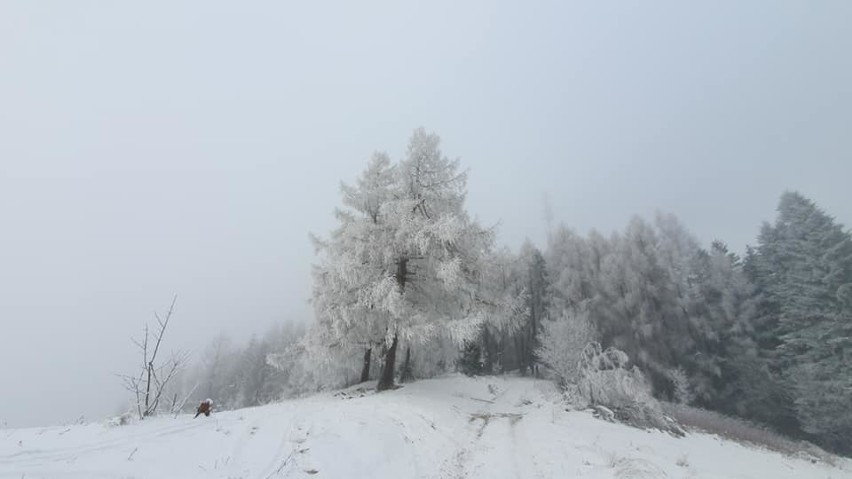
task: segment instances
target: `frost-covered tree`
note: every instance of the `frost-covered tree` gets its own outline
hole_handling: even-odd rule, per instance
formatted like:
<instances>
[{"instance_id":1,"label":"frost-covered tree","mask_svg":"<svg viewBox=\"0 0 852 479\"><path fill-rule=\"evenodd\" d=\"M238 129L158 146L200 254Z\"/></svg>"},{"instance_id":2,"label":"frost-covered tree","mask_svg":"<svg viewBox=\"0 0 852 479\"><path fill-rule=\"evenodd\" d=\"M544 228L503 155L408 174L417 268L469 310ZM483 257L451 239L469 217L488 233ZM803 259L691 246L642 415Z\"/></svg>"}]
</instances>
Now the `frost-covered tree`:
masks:
<instances>
[{"instance_id":1,"label":"frost-covered tree","mask_svg":"<svg viewBox=\"0 0 852 479\"><path fill-rule=\"evenodd\" d=\"M268 333L261 340L253 337L243 351L240 357L238 382L237 383L239 391L238 397L240 407L248 407L266 404L275 400L280 399L284 391L287 371L276 368L268 362L269 355L273 353L276 347L272 340L279 339Z\"/></svg>"},{"instance_id":2,"label":"frost-covered tree","mask_svg":"<svg viewBox=\"0 0 852 479\"><path fill-rule=\"evenodd\" d=\"M715 240L709 250L699 250L690 267L688 291L689 326L692 343L681 365L688 373L690 385L696 396L696 402L702 406L758 420L768 401L765 395L773 389L767 387L767 382L771 381L766 364L758 355L757 345L753 338L756 309L755 291L744 270L742 262L738 256L730 252L724 243ZM759 395L764 406L750 400ZM751 390L759 387L761 392Z\"/></svg>"},{"instance_id":3,"label":"frost-covered tree","mask_svg":"<svg viewBox=\"0 0 852 479\"><path fill-rule=\"evenodd\" d=\"M218 409L232 409L240 406L238 382L239 378L239 352L233 346L230 338L223 333L218 335L206 349L198 366L198 375L201 379L201 386L198 391L200 395L197 399L213 398Z\"/></svg>"},{"instance_id":4,"label":"frost-covered tree","mask_svg":"<svg viewBox=\"0 0 852 479\"><path fill-rule=\"evenodd\" d=\"M317 241L322 257L314 272L314 303L318 328L325 330L323 340L338 348L382 348L382 366L378 389L393 387L397 350L401 340L412 343L426 342L443 333L460 342L474 336L485 319L487 307L481 277L493 240L493 233L469 218L464 208L466 173L459 170L459 161L449 159L441 153L439 136L417 129L410 140L406 156L398 165L392 165L386 155L377 155L356 185L342 187L346 209L336 212L339 224L327 241Z\"/></svg>"},{"instance_id":5,"label":"frost-covered tree","mask_svg":"<svg viewBox=\"0 0 852 479\"><path fill-rule=\"evenodd\" d=\"M603 345L622 349L648 375L657 393L671 394L672 385L667 375L669 370L677 366L690 344L683 294L685 287L682 283L683 272L679 269L683 261L674 245L680 246L677 239L670 238L672 232L654 228L651 224L634 217L623 235L614 235L611 240L611 252L602 262L600 276L600 298L595 305L593 321L599 329Z\"/></svg>"},{"instance_id":6,"label":"frost-covered tree","mask_svg":"<svg viewBox=\"0 0 852 479\"><path fill-rule=\"evenodd\" d=\"M136 373L121 375L126 389L134 395L135 401L134 407L140 420L146 417L156 414L162 402L166 402L174 382L177 377L184 369L189 359L188 353L172 351L170 359L162 361L161 349L167 328L173 313L177 298L175 295L167 313L162 318L158 313L154 313L157 325L152 332L146 322L141 340L132 339L138 349L141 361L140 368Z\"/></svg>"},{"instance_id":7,"label":"frost-covered tree","mask_svg":"<svg viewBox=\"0 0 852 479\"><path fill-rule=\"evenodd\" d=\"M769 348L776 369L788 385L797 417L804 431L817 437L825 444L839 450L851 451L848 438L852 436L852 373L852 313L848 294L852 289L852 235L810 200L797 193L788 192L781 196L776 223L764 225L758 239L758 245L750 257L750 268L762 296L759 321L764 346Z\"/></svg>"},{"instance_id":8,"label":"frost-covered tree","mask_svg":"<svg viewBox=\"0 0 852 479\"><path fill-rule=\"evenodd\" d=\"M341 193L345 209L339 209L335 212L339 225L328 240L313 239L318 252L324 255L322 261L314 267L313 303L315 311L315 332L309 337L320 344L309 350L321 353L326 349L333 355L347 355L359 350L363 352L361 381L369 379L373 348L384 344L388 321L386 308L379 305L380 301L388 299L387 294L394 286L386 266L395 260L393 253L380 246L390 244L394 233L390 218L391 204L399 195L399 172L385 153L376 153L354 186L341 184Z\"/></svg>"},{"instance_id":9,"label":"frost-covered tree","mask_svg":"<svg viewBox=\"0 0 852 479\"><path fill-rule=\"evenodd\" d=\"M607 239L593 231L586 239L563 226L550 236L547 265L552 282L551 316L585 311L599 333L604 347L616 347L628 353L653 381L656 393L672 396L682 384L682 374L673 377L672 372L684 367L692 389L707 403L721 381L721 366L726 352L719 345L720 339L746 334L751 311L749 307L751 291L744 276L724 253L708 253L700 249L697 242L674 216L660 214L652 225L638 217L631 222L624 234L616 234Z\"/></svg>"},{"instance_id":10,"label":"frost-covered tree","mask_svg":"<svg viewBox=\"0 0 852 479\"><path fill-rule=\"evenodd\" d=\"M179 380L166 396L173 412L193 410L201 400L211 398L217 410L224 410L265 404L293 394L295 388L290 383L299 380L296 376L295 358L290 357L273 365L269 358L284 353L300 340L306 334L304 325L297 323L285 323L269 329L263 336L254 336L244 345L236 345L224 334L218 334L201 354L196 356L194 366L179 376Z\"/></svg>"},{"instance_id":11,"label":"frost-covered tree","mask_svg":"<svg viewBox=\"0 0 852 479\"><path fill-rule=\"evenodd\" d=\"M311 327L298 340L267 356L267 363L287 376L283 384L282 397L296 397L320 391L344 387L356 383L361 370L359 363L360 351L352 349L327 347L328 340L317 338L323 331L316 327Z\"/></svg>"},{"instance_id":12,"label":"frost-covered tree","mask_svg":"<svg viewBox=\"0 0 852 479\"><path fill-rule=\"evenodd\" d=\"M852 432L852 380L850 359L852 348L852 243L849 233L807 199L793 192L783 195L776 224L763 226L757 248L749 248L744 262L719 241L705 251L673 216L659 215L653 224L636 218L624 232L605 238L595 233L583 237L562 226L550 235L545 258L551 285L549 315L553 318L583 310L601 338L602 346L621 349L648 375L656 395L695 402L699 405L770 424L788 433L803 430L826 445L841 451Z\"/></svg>"},{"instance_id":13,"label":"frost-covered tree","mask_svg":"<svg viewBox=\"0 0 852 479\"><path fill-rule=\"evenodd\" d=\"M550 303L555 317L566 311L571 311L590 306L590 302L600 295L600 288L599 284L601 264L604 255L609 255L609 243L598 234L588 240L584 238L565 226L561 226L549 236L546 261L547 273L552 286L552 299ZM591 248L594 241L598 248Z\"/></svg>"},{"instance_id":14,"label":"frost-covered tree","mask_svg":"<svg viewBox=\"0 0 852 479\"><path fill-rule=\"evenodd\" d=\"M502 248L491 255L482 271L480 296L488 308L488 322L484 323L476 339L467 341L462 356L478 354L481 365L476 372L476 358L461 358L461 364L478 374L493 374L521 368L524 341L529 342L530 319L528 280L528 273L525 260L513 254L506 248Z\"/></svg>"},{"instance_id":15,"label":"frost-covered tree","mask_svg":"<svg viewBox=\"0 0 852 479\"><path fill-rule=\"evenodd\" d=\"M525 293L524 297L526 301L525 313L521 327L515 337L518 365L522 374L530 373L538 376L538 363L536 353L539 343L539 334L543 323L547 318L551 295L550 282L545 259L541 251L527 240L521 247L520 255L520 274Z\"/></svg>"},{"instance_id":16,"label":"frost-covered tree","mask_svg":"<svg viewBox=\"0 0 852 479\"><path fill-rule=\"evenodd\" d=\"M538 338L539 345L535 352L538 360L559 385L565 388L578 385L582 352L588 344L596 339L594 329L589 320L588 311L581 311L575 314L566 313L559 317L552 320L547 320L542 323Z\"/></svg>"},{"instance_id":17,"label":"frost-covered tree","mask_svg":"<svg viewBox=\"0 0 852 479\"><path fill-rule=\"evenodd\" d=\"M544 315L550 320L543 322L543 329L538 336L540 343L537 354L538 358L553 375L554 365L560 363L566 364L563 368L576 368L575 355L580 353L588 341L599 334L607 316L609 303L604 300L601 273L605 259L611 255L611 242L593 231L586 239L565 226L560 226L549 235L546 256L546 272L548 280L546 297L547 305ZM585 325L592 329L586 334L576 334L585 331ZM567 364L558 357L571 357Z\"/></svg>"}]
</instances>

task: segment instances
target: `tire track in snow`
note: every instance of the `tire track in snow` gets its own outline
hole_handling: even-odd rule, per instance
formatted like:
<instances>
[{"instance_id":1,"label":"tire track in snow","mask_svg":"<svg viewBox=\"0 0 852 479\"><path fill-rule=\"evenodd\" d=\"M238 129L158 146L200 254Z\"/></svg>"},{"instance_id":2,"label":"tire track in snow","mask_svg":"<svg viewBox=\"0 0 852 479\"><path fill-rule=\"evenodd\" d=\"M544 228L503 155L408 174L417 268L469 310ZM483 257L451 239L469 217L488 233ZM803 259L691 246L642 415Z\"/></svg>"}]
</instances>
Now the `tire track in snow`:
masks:
<instances>
[{"instance_id":1,"label":"tire track in snow","mask_svg":"<svg viewBox=\"0 0 852 479\"><path fill-rule=\"evenodd\" d=\"M33 466L40 465L46 462L56 462L74 460L80 456L93 453L125 448L135 447L139 443L152 439L174 435L193 429L202 427L206 424L200 422L187 424L182 424L160 429L155 429L149 432L117 437L92 443L48 450L22 450L10 454L0 455L0 466ZM71 441L71 436L62 439Z\"/></svg>"},{"instance_id":2,"label":"tire track in snow","mask_svg":"<svg viewBox=\"0 0 852 479\"><path fill-rule=\"evenodd\" d=\"M443 475L456 478L500 477L515 478L546 478L550 476L544 471L526 432L528 428L527 422L534 419L526 419L527 407L533 403L525 399L527 392L517 385L500 382L487 385L493 399L467 398L476 402L476 412L469 412L467 439L460 446L442 470Z\"/></svg>"},{"instance_id":3,"label":"tire track in snow","mask_svg":"<svg viewBox=\"0 0 852 479\"><path fill-rule=\"evenodd\" d=\"M293 471L293 468L303 466L300 462L301 456L309 451L310 447L307 443L314 428L314 422L311 418L319 411L328 410L328 404L324 407L317 407L300 414L298 419L291 422L289 427L282 437L267 465L260 469L260 473L254 476L258 479L271 479L277 477L289 477L288 471Z\"/></svg>"},{"instance_id":4,"label":"tire track in snow","mask_svg":"<svg viewBox=\"0 0 852 479\"><path fill-rule=\"evenodd\" d=\"M506 471L501 469L496 476L482 473L481 468L489 463L482 458L489 455L494 449L492 438L494 427L488 427L496 420L501 423L507 418L511 420L514 416L510 413L493 413L495 406L504 406L500 400L507 391L502 391L490 383L487 388L493 399L489 400L473 397L466 398L475 402L481 407L477 412L468 412L468 439L462 439L458 448L452 456L448 458L440 469L442 477L451 477L457 479L472 477L505 477ZM510 448L500 448L507 449L503 453L513 454ZM520 477L516 468L513 477ZM490 438L482 440L486 437Z\"/></svg>"}]
</instances>

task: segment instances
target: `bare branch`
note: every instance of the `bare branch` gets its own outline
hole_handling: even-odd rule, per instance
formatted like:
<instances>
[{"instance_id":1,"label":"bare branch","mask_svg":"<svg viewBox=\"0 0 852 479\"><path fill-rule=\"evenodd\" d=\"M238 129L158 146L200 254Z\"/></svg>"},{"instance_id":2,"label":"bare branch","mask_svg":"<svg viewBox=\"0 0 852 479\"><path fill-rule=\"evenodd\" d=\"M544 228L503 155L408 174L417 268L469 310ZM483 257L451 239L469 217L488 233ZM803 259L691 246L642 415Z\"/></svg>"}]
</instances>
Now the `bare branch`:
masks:
<instances>
[{"instance_id":1,"label":"bare branch","mask_svg":"<svg viewBox=\"0 0 852 479\"><path fill-rule=\"evenodd\" d=\"M155 312L155 317L157 317L158 322L161 326L158 332L155 336L156 342L152 355L151 359L152 363L156 358L161 342L168 324L173 312L177 297L177 295L175 295L168 311L166 317L164 321L160 321L159 317Z\"/></svg>"},{"instance_id":2,"label":"bare branch","mask_svg":"<svg viewBox=\"0 0 852 479\"><path fill-rule=\"evenodd\" d=\"M134 338L130 338L134 345L136 345L140 350L144 350L144 345Z\"/></svg>"},{"instance_id":3,"label":"bare branch","mask_svg":"<svg viewBox=\"0 0 852 479\"><path fill-rule=\"evenodd\" d=\"M196 390L200 384L196 384L184 397L180 402L180 404L176 406L173 405L173 409L172 411L176 418L179 413L184 407L186 403Z\"/></svg>"},{"instance_id":4,"label":"bare branch","mask_svg":"<svg viewBox=\"0 0 852 479\"><path fill-rule=\"evenodd\" d=\"M185 365L190 357L187 353L172 353L171 361L157 365L158 354L178 296L175 295L164 319L158 313L154 313L158 326L157 330L153 333L154 344L153 349L149 351L149 340L152 335L147 322L144 327L144 334L142 340L131 338L132 343L141 351L142 366L138 377L134 375L125 375L121 376L125 388L136 396L137 409L140 419L155 414L166 388L168 384Z\"/></svg>"}]
</instances>

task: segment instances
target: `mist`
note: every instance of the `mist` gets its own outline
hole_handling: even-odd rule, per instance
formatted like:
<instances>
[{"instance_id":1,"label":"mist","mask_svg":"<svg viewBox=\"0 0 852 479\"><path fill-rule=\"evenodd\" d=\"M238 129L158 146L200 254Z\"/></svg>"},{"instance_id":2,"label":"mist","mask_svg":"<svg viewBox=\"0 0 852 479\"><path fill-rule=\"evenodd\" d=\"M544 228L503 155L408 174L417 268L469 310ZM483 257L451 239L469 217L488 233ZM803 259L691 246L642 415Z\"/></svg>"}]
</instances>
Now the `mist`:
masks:
<instances>
[{"instance_id":1,"label":"mist","mask_svg":"<svg viewBox=\"0 0 852 479\"><path fill-rule=\"evenodd\" d=\"M557 2L535 6L482 2L327 4L292 6L276 3L147 2L140 4L12 1L0 6L0 424L15 428L100 418L123 411L129 400L116 374L132 370L138 361L130 338L179 296L165 347L190 350L197 359L219 332L240 340L284 322L309 322L312 250L308 232L325 234L332 228L340 181L353 181L376 149L400 158L413 129L422 126L441 135L443 150L469 170L467 208L485 225L499 225L498 242L516 249L527 238L542 245L550 227L561 222L580 231L621 229L634 214L673 213L705 244L719 237L740 253L755 240L761 222L772 219L779 196L788 188L803 192L848 226L852 221L848 182L852 174L852 34L848 27L852 4L840 2L711 3L700 5L671 2L613 6Z\"/></svg>"}]
</instances>

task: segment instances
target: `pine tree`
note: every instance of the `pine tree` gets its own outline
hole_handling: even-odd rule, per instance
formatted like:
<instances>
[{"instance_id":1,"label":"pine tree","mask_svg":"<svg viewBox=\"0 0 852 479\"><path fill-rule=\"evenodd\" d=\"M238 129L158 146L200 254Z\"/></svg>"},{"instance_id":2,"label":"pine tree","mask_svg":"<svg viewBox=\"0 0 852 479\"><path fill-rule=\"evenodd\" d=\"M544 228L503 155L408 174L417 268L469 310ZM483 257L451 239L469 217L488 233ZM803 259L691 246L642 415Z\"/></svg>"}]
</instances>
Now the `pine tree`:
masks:
<instances>
[{"instance_id":1,"label":"pine tree","mask_svg":"<svg viewBox=\"0 0 852 479\"><path fill-rule=\"evenodd\" d=\"M694 342L684 361L697 402L701 406L764 422L772 420L774 416L765 414L769 410L777 411L781 403L766 362L758 353L758 346L754 339L754 323L757 312L757 299L755 288L745 273L743 263L737 255L730 252L724 242L714 241L709 251L700 250L691 267L689 290L690 334Z\"/></svg>"},{"instance_id":2,"label":"pine tree","mask_svg":"<svg viewBox=\"0 0 852 479\"><path fill-rule=\"evenodd\" d=\"M824 444L838 450L852 451L848 438L852 436L852 373L852 317L847 294L852 288L852 236L810 200L797 193L788 192L782 195L775 225L764 224L751 260L751 268L764 299L761 310L764 346L775 347L770 351L774 366L789 388L796 414L803 431L816 437Z\"/></svg>"}]
</instances>

